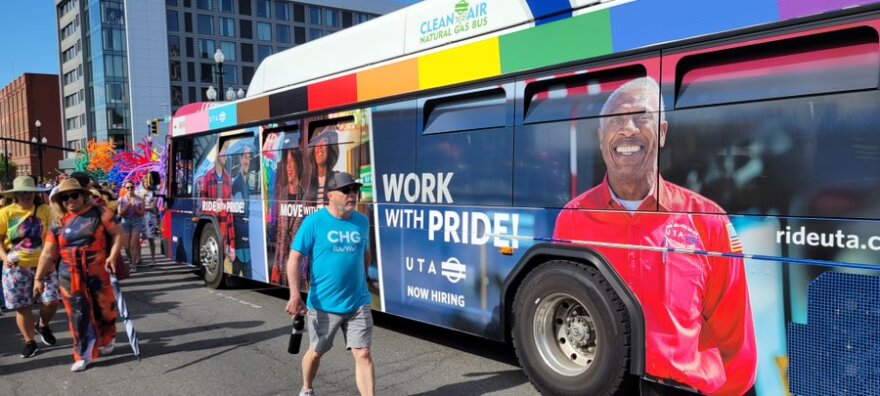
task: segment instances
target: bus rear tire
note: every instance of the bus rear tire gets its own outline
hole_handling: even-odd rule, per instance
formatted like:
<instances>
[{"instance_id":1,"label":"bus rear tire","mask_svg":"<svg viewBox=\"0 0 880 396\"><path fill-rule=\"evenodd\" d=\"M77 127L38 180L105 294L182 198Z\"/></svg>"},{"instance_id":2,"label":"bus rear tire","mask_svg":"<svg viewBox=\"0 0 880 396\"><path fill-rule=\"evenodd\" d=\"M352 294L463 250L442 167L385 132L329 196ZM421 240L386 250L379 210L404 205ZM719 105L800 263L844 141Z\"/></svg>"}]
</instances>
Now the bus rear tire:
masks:
<instances>
[{"instance_id":1,"label":"bus rear tire","mask_svg":"<svg viewBox=\"0 0 880 396\"><path fill-rule=\"evenodd\" d=\"M199 252L199 264L202 270L204 280L207 286L212 289L219 289L225 287L223 267L223 252L222 245L213 224L208 224L204 226L200 235Z\"/></svg>"},{"instance_id":2,"label":"bus rear tire","mask_svg":"<svg viewBox=\"0 0 880 396\"><path fill-rule=\"evenodd\" d=\"M533 385L544 395L613 395L619 391L627 374L630 357L630 322L623 303L597 269L583 264L561 260L554 260L541 265L527 275L517 291L514 303L512 335L516 354L521 366Z\"/></svg>"}]
</instances>

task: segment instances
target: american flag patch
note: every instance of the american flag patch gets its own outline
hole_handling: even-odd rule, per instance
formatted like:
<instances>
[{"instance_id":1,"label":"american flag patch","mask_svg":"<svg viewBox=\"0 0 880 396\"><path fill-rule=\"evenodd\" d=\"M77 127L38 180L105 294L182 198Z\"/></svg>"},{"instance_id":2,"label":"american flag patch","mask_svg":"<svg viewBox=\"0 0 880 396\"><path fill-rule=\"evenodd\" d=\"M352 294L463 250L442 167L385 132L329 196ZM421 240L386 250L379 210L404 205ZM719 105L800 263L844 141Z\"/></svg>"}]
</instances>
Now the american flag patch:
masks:
<instances>
[{"instance_id":1,"label":"american flag patch","mask_svg":"<svg viewBox=\"0 0 880 396\"><path fill-rule=\"evenodd\" d=\"M743 249L742 244L732 224L727 222L727 229L729 234L730 240L730 248L732 253L742 253Z\"/></svg>"}]
</instances>

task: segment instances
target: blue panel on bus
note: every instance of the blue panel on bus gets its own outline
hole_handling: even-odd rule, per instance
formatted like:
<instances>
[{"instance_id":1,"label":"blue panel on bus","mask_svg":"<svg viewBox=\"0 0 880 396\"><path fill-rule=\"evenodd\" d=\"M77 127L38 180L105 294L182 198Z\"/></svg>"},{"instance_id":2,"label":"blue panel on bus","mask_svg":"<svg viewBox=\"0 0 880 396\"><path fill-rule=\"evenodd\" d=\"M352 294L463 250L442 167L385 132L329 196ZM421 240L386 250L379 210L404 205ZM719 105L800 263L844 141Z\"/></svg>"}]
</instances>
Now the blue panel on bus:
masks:
<instances>
[{"instance_id":1,"label":"blue panel on bus","mask_svg":"<svg viewBox=\"0 0 880 396\"><path fill-rule=\"evenodd\" d=\"M666 41L677 40L741 27L778 21L778 6L776 0L744 0L733 2L722 2L699 0L641 0L611 8L611 19L613 48L615 52L624 51Z\"/></svg>"},{"instance_id":2,"label":"blue panel on bus","mask_svg":"<svg viewBox=\"0 0 880 396\"><path fill-rule=\"evenodd\" d=\"M880 277L833 272L820 275L810 286L808 293L808 325L790 323L788 333L790 368L790 389L792 394L803 395L819 395L842 394L862 395L875 394L880 386L877 382L880 377Z\"/></svg>"},{"instance_id":3,"label":"blue panel on bus","mask_svg":"<svg viewBox=\"0 0 880 396\"><path fill-rule=\"evenodd\" d=\"M571 17L571 4L569 0L526 0L534 18L536 19L536 25L540 25Z\"/></svg>"},{"instance_id":4,"label":"blue panel on bus","mask_svg":"<svg viewBox=\"0 0 880 396\"><path fill-rule=\"evenodd\" d=\"M373 131L373 140L375 141L408 137L415 137L417 126L417 101L414 100L374 107L371 112ZM377 145L377 149L386 145Z\"/></svg>"}]
</instances>

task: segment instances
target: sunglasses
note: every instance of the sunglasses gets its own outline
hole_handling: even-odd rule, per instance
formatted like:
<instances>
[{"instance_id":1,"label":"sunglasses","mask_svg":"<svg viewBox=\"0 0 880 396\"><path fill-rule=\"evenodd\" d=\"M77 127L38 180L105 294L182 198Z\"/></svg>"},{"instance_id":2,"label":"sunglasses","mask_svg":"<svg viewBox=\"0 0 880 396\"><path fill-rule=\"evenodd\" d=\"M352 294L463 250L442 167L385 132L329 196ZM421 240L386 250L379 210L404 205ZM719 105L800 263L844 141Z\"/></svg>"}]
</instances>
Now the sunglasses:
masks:
<instances>
[{"instance_id":1,"label":"sunglasses","mask_svg":"<svg viewBox=\"0 0 880 396\"><path fill-rule=\"evenodd\" d=\"M125 189L130 190L134 188L133 186L129 186L125 187Z\"/></svg>"},{"instance_id":2,"label":"sunglasses","mask_svg":"<svg viewBox=\"0 0 880 396\"><path fill-rule=\"evenodd\" d=\"M356 194L360 193L360 187L355 187L347 186L336 190L342 193L347 195L350 194Z\"/></svg>"},{"instance_id":3,"label":"sunglasses","mask_svg":"<svg viewBox=\"0 0 880 396\"><path fill-rule=\"evenodd\" d=\"M78 192L74 192L76 193L72 193L64 195L59 196L59 201L64 202L65 202L72 199L72 200L76 200L80 198L81 194Z\"/></svg>"}]
</instances>

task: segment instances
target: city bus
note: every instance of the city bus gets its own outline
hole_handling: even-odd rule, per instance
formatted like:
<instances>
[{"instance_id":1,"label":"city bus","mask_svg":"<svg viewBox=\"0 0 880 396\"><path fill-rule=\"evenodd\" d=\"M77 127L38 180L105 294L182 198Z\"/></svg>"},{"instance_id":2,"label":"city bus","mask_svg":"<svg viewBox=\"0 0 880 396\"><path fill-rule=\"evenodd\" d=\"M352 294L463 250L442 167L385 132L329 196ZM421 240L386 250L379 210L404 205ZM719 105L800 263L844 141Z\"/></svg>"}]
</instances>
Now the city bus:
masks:
<instances>
[{"instance_id":1,"label":"city bus","mask_svg":"<svg viewBox=\"0 0 880 396\"><path fill-rule=\"evenodd\" d=\"M243 100L185 105L172 117L168 178L170 255L174 260L201 268L207 287L223 287L236 276L283 287L297 281L307 290L309 261L303 264L304 279L287 280L285 263L302 219L323 208L325 180L345 171L363 183L358 210L370 219L368 283L373 310L510 344L529 380L540 393L589 395L690 392L714 395L783 395L876 394L880 386L880 92L880 6L873 1L749 0L745 1L575 0L565 1L429 0L271 56L260 64Z\"/></svg>"}]
</instances>

